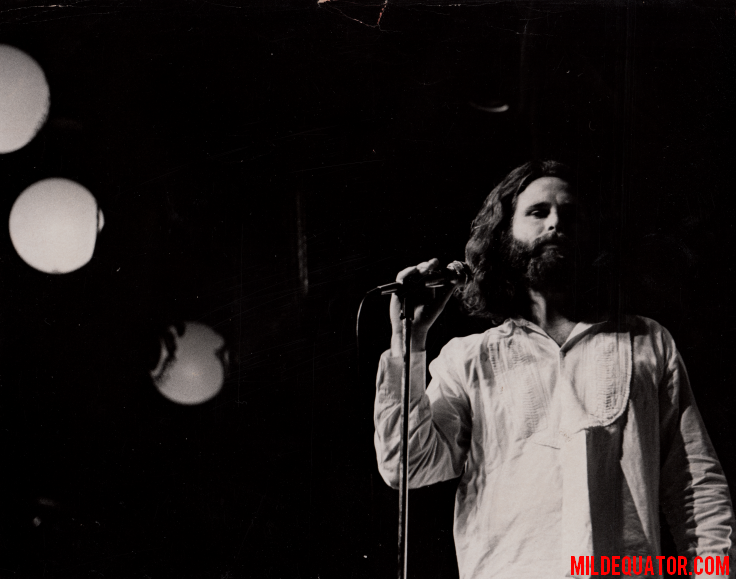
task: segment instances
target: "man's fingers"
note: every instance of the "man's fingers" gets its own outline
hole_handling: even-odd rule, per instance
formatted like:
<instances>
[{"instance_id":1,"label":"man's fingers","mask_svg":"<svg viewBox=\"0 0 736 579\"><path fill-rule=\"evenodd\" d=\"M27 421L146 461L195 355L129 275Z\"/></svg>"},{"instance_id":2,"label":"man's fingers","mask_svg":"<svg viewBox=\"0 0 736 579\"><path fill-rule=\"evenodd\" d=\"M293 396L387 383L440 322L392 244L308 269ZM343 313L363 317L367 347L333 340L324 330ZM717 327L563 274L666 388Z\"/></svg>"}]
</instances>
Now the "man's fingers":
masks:
<instances>
[{"instance_id":1,"label":"man's fingers","mask_svg":"<svg viewBox=\"0 0 736 579\"><path fill-rule=\"evenodd\" d=\"M435 258L428 261L422 262L414 266L406 268L399 273L396 278L396 281L401 281L408 276L414 274L423 274L438 269L439 265L439 261Z\"/></svg>"},{"instance_id":2,"label":"man's fingers","mask_svg":"<svg viewBox=\"0 0 736 579\"><path fill-rule=\"evenodd\" d=\"M454 286L447 286L428 289L421 293L416 304L418 313L415 322L426 331L446 305L452 295ZM439 269L439 260L435 258L406 268L398 273L396 280L403 283L407 277L413 276L418 283L423 276ZM391 314L395 333L398 326L398 313L401 308L401 302L395 293L391 298Z\"/></svg>"},{"instance_id":3,"label":"man's fingers","mask_svg":"<svg viewBox=\"0 0 736 579\"><path fill-rule=\"evenodd\" d=\"M439 265L438 259L434 258L428 261L424 262L417 265L417 269L420 273L424 273L438 269Z\"/></svg>"},{"instance_id":4,"label":"man's fingers","mask_svg":"<svg viewBox=\"0 0 736 579\"><path fill-rule=\"evenodd\" d=\"M416 266L412 266L407 268L406 268L398 273L396 279L396 281L401 281L409 275L410 275L417 272L417 268Z\"/></svg>"}]
</instances>

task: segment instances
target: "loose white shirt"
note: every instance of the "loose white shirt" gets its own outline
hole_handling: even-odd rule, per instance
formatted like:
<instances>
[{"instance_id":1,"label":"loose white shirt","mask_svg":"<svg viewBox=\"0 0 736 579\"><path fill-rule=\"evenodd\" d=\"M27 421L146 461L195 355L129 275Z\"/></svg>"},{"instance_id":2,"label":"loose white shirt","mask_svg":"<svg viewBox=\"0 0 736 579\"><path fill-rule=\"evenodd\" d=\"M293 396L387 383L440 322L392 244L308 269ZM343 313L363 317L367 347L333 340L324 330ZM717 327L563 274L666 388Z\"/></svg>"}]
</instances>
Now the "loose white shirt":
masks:
<instances>
[{"instance_id":1,"label":"loose white shirt","mask_svg":"<svg viewBox=\"0 0 736 579\"><path fill-rule=\"evenodd\" d=\"M409 487L414 488L461 476L455 503L454 537L461 579L570 577L572 556L660 556L659 507L663 508L680 553L688 558L690 571L695 557L733 555L734 519L727 483L696 406L683 362L668 331L654 321L632 316L618 328L612 323L578 323L561 347L534 323L514 318L484 333L451 340L429 367L432 379L425 392L425 353L413 354L410 391ZM402 360L385 352L380 360L375 408L375 443L380 474L393 488L398 486Z\"/></svg>"}]
</instances>

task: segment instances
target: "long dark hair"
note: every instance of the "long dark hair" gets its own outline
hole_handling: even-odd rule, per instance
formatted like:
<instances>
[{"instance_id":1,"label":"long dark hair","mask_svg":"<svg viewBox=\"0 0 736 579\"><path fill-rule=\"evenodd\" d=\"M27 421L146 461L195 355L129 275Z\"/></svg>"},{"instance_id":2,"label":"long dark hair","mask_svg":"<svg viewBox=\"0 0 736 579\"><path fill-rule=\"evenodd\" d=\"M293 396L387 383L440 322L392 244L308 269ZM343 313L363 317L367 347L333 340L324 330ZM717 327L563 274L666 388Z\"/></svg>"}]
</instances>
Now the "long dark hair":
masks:
<instances>
[{"instance_id":1,"label":"long dark hair","mask_svg":"<svg viewBox=\"0 0 736 579\"><path fill-rule=\"evenodd\" d=\"M519 286L503 256L504 238L510 230L518 196L535 180L544 177L557 177L567 182L574 192L574 174L570 167L557 161L547 160L526 163L510 172L489 194L471 225L471 235L465 250L465 258L473 272L473 279L461 291L461 297L464 307L472 315L488 319L497 324L502 323L506 318L520 314Z\"/></svg>"}]
</instances>

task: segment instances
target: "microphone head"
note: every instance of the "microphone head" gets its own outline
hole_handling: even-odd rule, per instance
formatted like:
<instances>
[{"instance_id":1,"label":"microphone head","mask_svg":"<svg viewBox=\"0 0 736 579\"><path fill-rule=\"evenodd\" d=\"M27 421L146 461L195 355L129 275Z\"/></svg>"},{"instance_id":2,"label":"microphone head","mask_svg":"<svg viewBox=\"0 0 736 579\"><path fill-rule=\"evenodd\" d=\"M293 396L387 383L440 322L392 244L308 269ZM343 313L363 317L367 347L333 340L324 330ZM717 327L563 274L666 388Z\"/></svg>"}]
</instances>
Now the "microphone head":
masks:
<instances>
[{"instance_id":1,"label":"microphone head","mask_svg":"<svg viewBox=\"0 0 736 579\"><path fill-rule=\"evenodd\" d=\"M446 267L453 272L452 280L452 284L462 287L474 278L470 267L467 263L455 260Z\"/></svg>"},{"instance_id":2,"label":"microphone head","mask_svg":"<svg viewBox=\"0 0 736 579\"><path fill-rule=\"evenodd\" d=\"M453 261L444 270L435 272L424 278L423 282L426 287L437 288L452 285L460 287L464 286L472 277L472 272L470 268L466 263L458 261Z\"/></svg>"}]
</instances>

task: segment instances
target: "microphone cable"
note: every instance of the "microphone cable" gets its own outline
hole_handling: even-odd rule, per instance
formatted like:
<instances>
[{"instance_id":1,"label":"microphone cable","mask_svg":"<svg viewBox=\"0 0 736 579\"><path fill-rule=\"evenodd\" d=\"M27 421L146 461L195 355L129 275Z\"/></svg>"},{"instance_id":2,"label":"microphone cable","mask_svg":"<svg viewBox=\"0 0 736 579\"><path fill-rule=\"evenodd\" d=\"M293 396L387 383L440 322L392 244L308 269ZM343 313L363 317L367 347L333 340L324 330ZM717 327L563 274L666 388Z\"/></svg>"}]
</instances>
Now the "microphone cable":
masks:
<instances>
[{"instance_id":1,"label":"microphone cable","mask_svg":"<svg viewBox=\"0 0 736 579\"><path fill-rule=\"evenodd\" d=\"M356 320L356 350L358 369L359 377L360 375L361 358L360 353L360 318L363 306L366 300L369 296L374 295L381 292L381 287L377 287L367 291L361 300L357 313Z\"/></svg>"}]
</instances>

